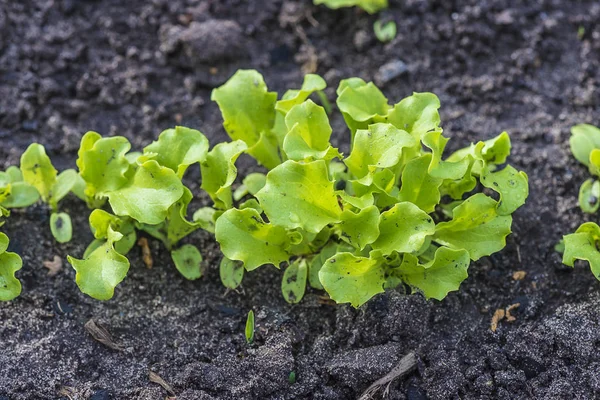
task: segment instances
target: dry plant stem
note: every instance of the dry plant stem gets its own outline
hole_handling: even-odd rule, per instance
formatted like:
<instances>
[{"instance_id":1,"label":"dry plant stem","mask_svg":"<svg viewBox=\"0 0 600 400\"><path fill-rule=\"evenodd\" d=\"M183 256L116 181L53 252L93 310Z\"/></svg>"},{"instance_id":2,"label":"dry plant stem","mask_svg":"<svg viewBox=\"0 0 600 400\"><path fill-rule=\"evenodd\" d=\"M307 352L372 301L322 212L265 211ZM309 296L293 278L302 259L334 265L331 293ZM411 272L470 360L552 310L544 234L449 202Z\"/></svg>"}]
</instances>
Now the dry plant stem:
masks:
<instances>
[{"instance_id":1,"label":"dry plant stem","mask_svg":"<svg viewBox=\"0 0 600 400\"><path fill-rule=\"evenodd\" d=\"M374 394L381 388L386 385L388 385L395 379L404 376L416 368L417 360L415 353L411 352L402 358L396 367L395 367L386 375L375 382L360 396L359 400L365 400L372 399Z\"/></svg>"}]
</instances>

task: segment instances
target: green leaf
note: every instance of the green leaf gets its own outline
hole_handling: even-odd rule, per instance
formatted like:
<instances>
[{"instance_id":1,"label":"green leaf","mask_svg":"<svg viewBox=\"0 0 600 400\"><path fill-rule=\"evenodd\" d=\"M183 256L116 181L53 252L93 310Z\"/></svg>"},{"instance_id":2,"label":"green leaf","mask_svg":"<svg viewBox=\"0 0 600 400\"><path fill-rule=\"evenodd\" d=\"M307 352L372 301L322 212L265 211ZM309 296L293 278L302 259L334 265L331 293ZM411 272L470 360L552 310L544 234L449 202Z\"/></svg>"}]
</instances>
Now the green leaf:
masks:
<instances>
[{"instance_id":1,"label":"green leaf","mask_svg":"<svg viewBox=\"0 0 600 400\"><path fill-rule=\"evenodd\" d=\"M297 259L286 268L282 279L281 288L284 299L289 303L294 304L300 302L304 295L306 287L308 271L307 263L305 259Z\"/></svg>"},{"instance_id":2,"label":"green leaf","mask_svg":"<svg viewBox=\"0 0 600 400\"><path fill-rule=\"evenodd\" d=\"M563 256L563 263L569 266L573 267L576 259L581 260L588 261L593 274L600 281L600 252L598 248L600 241L600 228L596 223L588 222L580 226L575 233L567 235L563 237L565 250Z\"/></svg>"},{"instance_id":3,"label":"green leaf","mask_svg":"<svg viewBox=\"0 0 600 400\"><path fill-rule=\"evenodd\" d=\"M389 210L382 213L379 220L379 228L380 234L378 238L372 245L373 249L380 249L383 255L387 255L391 254L395 251L402 253L417 252L423 245L427 237L434 234L435 230L435 224L430 216L415 205L409 202L402 202L397 204Z\"/></svg>"},{"instance_id":4,"label":"green leaf","mask_svg":"<svg viewBox=\"0 0 600 400\"><path fill-rule=\"evenodd\" d=\"M363 304L375 295L384 291L383 286L385 282L385 272L381 265L380 261L363 257L357 257L349 253L338 253L326 261L319 272L319 280L332 299L338 303L351 303L352 306L357 307Z\"/></svg>"},{"instance_id":5,"label":"green leaf","mask_svg":"<svg viewBox=\"0 0 600 400\"><path fill-rule=\"evenodd\" d=\"M215 229L215 236L221 247L222 252L228 259L242 261L246 269L250 271L264 264L272 264L278 267L281 262L287 261L289 257L287 249L290 245L290 241L284 228L270 223L265 223L256 210L248 208L243 210L231 209L225 212L217 219Z\"/></svg>"},{"instance_id":6,"label":"green leaf","mask_svg":"<svg viewBox=\"0 0 600 400\"><path fill-rule=\"evenodd\" d=\"M388 0L314 0L314 4L317 5L323 4L330 8L335 9L345 7L357 6L361 8L370 14L373 14L388 7Z\"/></svg>"},{"instance_id":7,"label":"green leaf","mask_svg":"<svg viewBox=\"0 0 600 400\"><path fill-rule=\"evenodd\" d=\"M47 202L52 193L52 189L57 179L57 171L53 166L42 145L33 142L21 156L20 166L24 181L35 187L41 195L43 201Z\"/></svg>"},{"instance_id":8,"label":"green leaf","mask_svg":"<svg viewBox=\"0 0 600 400\"><path fill-rule=\"evenodd\" d=\"M237 169L235 166L235 161L247 148L244 142L238 140L230 143L219 143L209 152L205 162L201 163L202 183L202 189L206 191L210 196L214 203L216 208L225 210L232 207L232 198L231 187L237 175Z\"/></svg>"},{"instance_id":9,"label":"green leaf","mask_svg":"<svg viewBox=\"0 0 600 400\"><path fill-rule=\"evenodd\" d=\"M460 285L468 276L467 270L470 262L468 250L453 250L445 247L441 247L436 250L434 260L423 265L419 263L418 258L410 254L405 254L403 261L398 270L399 275L403 281L412 287L423 293L427 299L432 298L439 300L445 298L450 291L458 290Z\"/></svg>"},{"instance_id":10,"label":"green leaf","mask_svg":"<svg viewBox=\"0 0 600 400\"><path fill-rule=\"evenodd\" d=\"M354 248L350 245L344 242L338 243L332 241L323 246L308 264L309 270L308 277L310 286L321 291L323 287L319 279L319 273L326 260L330 258L337 253L348 252L354 251Z\"/></svg>"},{"instance_id":11,"label":"green leaf","mask_svg":"<svg viewBox=\"0 0 600 400\"><path fill-rule=\"evenodd\" d=\"M491 172L487 166L482 169L480 178L482 185L495 191L500 194L500 200L497 212L500 215L509 215L524 204L529 193L528 178L525 172L518 171L508 164L505 168L497 172Z\"/></svg>"},{"instance_id":12,"label":"green leaf","mask_svg":"<svg viewBox=\"0 0 600 400\"><path fill-rule=\"evenodd\" d=\"M211 233L214 233L214 231L216 216L217 211L210 207L203 207L194 212L192 219L197 224L203 229Z\"/></svg>"},{"instance_id":13,"label":"green leaf","mask_svg":"<svg viewBox=\"0 0 600 400\"><path fill-rule=\"evenodd\" d=\"M288 90L284 95L282 99L276 102L275 109L285 115L295 106L305 102L312 93L326 89L326 81L318 75L314 74L306 74L302 86L300 90Z\"/></svg>"},{"instance_id":14,"label":"green leaf","mask_svg":"<svg viewBox=\"0 0 600 400\"><path fill-rule=\"evenodd\" d=\"M477 160L483 160L487 164L497 165L504 164L510 154L511 146L510 138L507 132L502 132L501 134L494 138L485 141L481 141L468 147L459 150L450 155L447 160L453 162L457 162L470 155ZM477 163L472 170L475 174L479 175L480 171L480 167Z\"/></svg>"},{"instance_id":15,"label":"green leaf","mask_svg":"<svg viewBox=\"0 0 600 400\"><path fill-rule=\"evenodd\" d=\"M247 144L249 154L253 156L257 161L269 169L274 167L280 163L277 148L277 140L271 132L275 119L275 103L278 95L274 92L269 92L261 74L254 70L238 70L226 83L212 92L211 100L216 101L221 111L224 121L224 128L233 140L241 140Z\"/></svg>"},{"instance_id":16,"label":"green leaf","mask_svg":"<svg viewBox=\"0 0 600 400\"><path fill-rule=\"evenodd\" d=\"M344 210L341 215L341 221L339 225L341 231L342 239L346 240L351 245L360 250L364 249L367 245L372 243L379 237L379 220L380 216L378 208L373 205L359 211L358 213L354 213L348 210Z\"/></svg>"},{"instance_id":17,"label":"green leaf","mask_svg":"<svg viewBox=\"0 0 600 400\"><path fill-rule=\"evenodd\" d=\"M262 173L249 173L243 180L243 185L247 187L248 192L252 195L254 195L264 187L266 183L266 175Z\"/></svg>"},{"instance_id":18,"label":"green leaf","mask_svg":"<svg viewBox=\"0 0 600 400\"><path fill-rule=\"evenodd\" d=\"M440 202L441 197L439 189L443 180L432 176L427 172L432 159L432 154L425 154L422 156L414 159L407 163L402 173L401 183L402 182L399 194L399 200L413 203L427 213L431 213Z\"/></svg>"},{"instance_id":19,"label":"green leaf","mask_svg":"<svg viewBox=\"0 0 600 400\"><path fill-rule=\"evenodd\" d=\"M78 154L77 164L81 177L86 181L86 188L85 193L87 197L92 198L98 195L103 196L126 185L128 181L126 174L131 166L125 156L126 152L131 148L129 141L124 137L116 136L118 137L103 138L98 134L94 132L88 132L83 136Z\"/></svg>"},{"instance_id":20,"label":"green leaf","mask_svg":"<svg viewBox=\"0 0 600 400\"><path fill-rule=\"evenodd\" d=\"M498 215L497 210L498 203L494 200L481 193L472 196L453 209L453 220L446 222L442 222L437 225L433 241L457 250L464 249L469 252L471 259L475 261L484 256L490 255L504 248L506 244L506 236L511 233L512 216Z\"/></svg>"},{"instance_id":21,"label":"green leaf","mask_svg":"<svg viewBox=\"0 0 600 400\"><path fill-rule=\"evenodd\" d=\"M161 165L169 168L176 172L178 177L182 178L189 165L197 163L202 163L206 158L208 151L209 143L207 138L199 131L181 126L178 126L174 129L168 129L162 132L157 140L144 148L144 154L155 153L156 155L154 159Z\"/></svg>"},{"instance_id":22,"label":"green leaf","mask_svg":"<svg viewBox=\"0 0 600 400\"><path fill-rule=\"evenodd\" d=\"M92 252L89 257L83 260L76 259L70 256L67 257L68 261L76 271L76 283L82 292L98 300L107 300L113 297L114 293L114 288L126 277L129 267L129 263L128 259L114 250L113 243L121 239L122 235L109 229L108 240Z\"/></svg>"},{"instance_id":23,"label":"green leaf","mask_svg":"<svg viewBox=\"0 0 600 400\"><path fill-rule=\"evenodd\" d=\"M424 134L422 138L423 144L432 150L432 159L428 170L430 175L437 178L455 180L463 178L470 166L470 161L468 158L464 158L458 161L442 161L442 154L449 139L443 137L441 131L431 131Z\"/></svg>"},{"instance_id":24,"label":"green leaf","mask_svg":"<svg viewBox=\"0 0 600 400\"><path fill-rule=\"evenodd\" d=\"M189 203L193 200L193 196L190 190L184 186L184 191L182 196L174 205L170 207L167 219L168 219L167 230L167 238L171 246L174 246L178 241L198 229L202 225L199 223L191 222L187 220L187 211Z\"/></svg>"},{"instance_id":25,"label":"green leaf","mask_svg":"<svg viewBox=\"0 0 600 400\"><path fill-rule=\"evenodd\" d=\"M570 146L573 154L577 160L585 165L589 165L590 155L593 149L600 149L600 129L594 126L587 124L580 124L572 127L571 130L572 135L570 139Z\"/></svg>"},{"instance_id":26,"label":"green leaf","mask_svg":"<svg viewBox=\"0 0 600 400\"><path fill-rule=\"evenodd\" d=\"M5 172L9 179L9 182L14 183L23 181L23 175L19 167L13 166L9 166L6 170Z\"/></svg>"},{"instance_id":27,"label":"green leaf","mask_svg":"<svg viewBox=\"0 0 600 400\"><path fill-rule=\"evenodd\" d=\"M130 217L141 223L153 225L160 223L166 218L170 207L183 195L183 185L173 170L160 166L155 160L149 160L139 166L130 182L125 186L117 190L107 193L111 207L116 215Z\"/></svg>"},{"instance_id":28,"label":"green leaf","mask_svg":"<svg viewBox=\"0 0 600 400\"><path fill-rule=\"evenodd\" d=\"M24 182L17 182L10 184L10 191L5 198L1 203L3 207L10 208L24 208L29 206L35 203L40 199L40 195L37 189L33 186L28 183Z\"/></svg>"},{"instance_id":29,"label":"green leaf","mask_svg":"<svg viewBox=\"0 0 600 400\"><path fill-rule=\"evenodd\" d=\"M248 344L252 344L254 340L255 326L255 319L254 314L252 310L250 310L248 314L246 323L245 328L245 334L246 340Z\"/></svg>"},{"instance_id":30,"label":"green leaf","mask_svg":"<svg viewBox=\"0 0 600 400\"><path fill-rule=\"evenodd\" d=\"M374 23L373 27L375 35L380 42L384 43L388 42L392 40L396 37L397 33L397 27L395 21L390 21L384 22L381 18Z\"/></svg>"},{"instance_id":31,"label":"green leaf","mask_svg":"<svg viewBox=\"0 0 600 400\"><path fill-rule=\"evenodd\" d=\"M578 198L580 207L584 212L589 213L595 213L598 209L600 205L600 182L596 180L592 179L588 179L581 185Z\"/></svg>"},{"instance_id":32,"label":"green leaf","mask_svg":"<svg viewBox=\"0 0 600 400\"><path fill-rule=\"evenodd\" d=\"M59 174L51 192L51 196L50 203L55 207L57 207L58 202L64 198L73 188L78 182L79 177L77 172L73 169L67 169Z\"/></svg>"},{"instance_id":33,"label":"green leaf","mask_svg":"<svg viewBox=\"0 0 600 400\"><path fill-rule=\"evenodd\" d=\"M296 161L322 159L329 160L335 157L340 157L339 152L330 145L329 141L332 131L327 115L323 107L318 106L309 100L293 107L286 116L285 121L287 127L289 131L285 137L283 143L283 149L288 158Z\"/></svg>"},{"instance_id":34,"label":"green leaf","mask_svg":"<svg viewBox=\"0 0 600 400\"><path fill-rule=\"evenodd\" d=\"M108 233L109 227L114 231L120 231L121 225L123 223L122 219L103 210L99 209L95 209L90 213L89 220L90 227L93 234L96 239L105 239L108 237Z\"/></svg>"},{"instance_id":35,"label":"green leaf","mask_svg":"<svg viewBox=\"0 0 600 400\"><path fill-rule=\"evenodd\" d=\"M328 179L327 166L324 160L319 160L308 163L300 163L293 161L287 161L269 172L267 176L266 185L258 192L256 196L269 219L272 223L290 230L298 228L314 233L319 233L327 224L339 222L341 212L333 186L333 182Z\"/></svg>"},{"instance_id":36,"label":"green leaf","mask_svg":"<svg viewBox=\"0 0 600 400\"><path fill-rule=\"evenodd\" d=\"M15 276L15 272L21 269L22 263L21 257L14 253L5 251L8 247L9 241L8 237L4 233L0 233L0 301L8 301L12 300L20 295L22 288L20 281Z\"/></svg>"},{"instance_id":37,"label":"green leaf","mask_svg":"<svg viewBox=\"0 0 600 400\"><path fill-rule=\"evenodd\" d=\"M224 256L221 260L219 269L221 281L226 288L234 290L241 284L244 274L244 266L242 262L238 261L231 260Z\"/></svg>"},{"instance_id":38,"label":"green leaf","mask_svg":"<svg viewBox=\"0 0 600 400\"><path fill-rule=\"evenodd\" d=\"M413 136L416 140L420 140L427 132L439 130L440 118L438 110L440 107L440 103L438 97L431 93L413 93L413 95L405 98L395 105L389 113L386 120L398 128L407 132Z\"/></svg>"},{"instance_id":39,"label":"green leaf","mask_svg":"<svg viewBox=\"0 0 600 400\"><path fill-rule=\"evenodd\" d=\"M350 129L353 138L357 129L366 129L371 123L383 121L383 118L388 114L389 106L386 98L383 94L372 82L366 83L362 79L356 78L342 80L337 90L338 97L336 102L343 116L346 123Z\"/></svg>"},{"instance_id":40,"label":"green leaf","mask_svg":"<svg viewBox=\"0 0 600 400\"><path fill-rule=\"evenodd\" d=\"M171 256L178 271L188 280L196 280L202 276L201 263L203 259L201 253L196 247L190 244L186 244L171 252Z\"/></svg>"},{"instance_id":41,"label":"green leaf","mask_svg":"<svg viewBox=\"0 0 600 400\"><path fill-rule=\"evenodd\" d=\"M72 226L71 219L69 215L63 212L59 213L51 213L50 221L50 225L52 234L56 240L60 243L66 243L70 241L72 237Z\"/></svg>"},{"instance_id":42,"label":"green leaf","mask_svg":"<svg viewBox=\"0 0 600 400\"><path fill-rule=\"evenodd\" d=\"M345 163L352 174L359 178L365 177L369 172L373 172L378 168L391 168L397 165L400 161L405 148L411 148L417 145L416 141L406 132L398 129L391 124L377 123L369 126L367 131L360 129L356 133L352 150L350 156L343 161Z\"/></svg>"}]
</instances>

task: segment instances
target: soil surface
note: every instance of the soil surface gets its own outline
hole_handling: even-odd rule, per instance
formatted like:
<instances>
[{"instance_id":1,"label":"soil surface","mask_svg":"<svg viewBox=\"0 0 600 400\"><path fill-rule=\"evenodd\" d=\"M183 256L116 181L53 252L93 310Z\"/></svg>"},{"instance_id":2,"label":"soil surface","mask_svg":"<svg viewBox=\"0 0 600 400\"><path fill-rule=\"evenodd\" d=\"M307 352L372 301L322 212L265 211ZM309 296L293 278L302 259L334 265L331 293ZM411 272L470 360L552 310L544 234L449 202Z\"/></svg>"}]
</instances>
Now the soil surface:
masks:
<instances>
[{"instance_id":1,"label":"soil surface","mask_svg":"<svg viewBox=\"0 0 600 400\"><path fill-rule=\"evenodd\" d=\"M75 239L65 246L53 242L48 225L48 210L39 205L13 214L3 229L11 239L10 248L23 256L23 294L14 301L0 304L0 399L161 399L174 394L179 399L354 399L413 350L418 358L416 370L387 387L391 399L592 399L600 394L600 284L585 265L563 267L553 245L589 217L577 208L577 191L589 173L571 157L568 147L569 127L580 122L600 124L600 4L596 1L538 0L391 0L390 9L374 17L355 9L328 10L309 1L253 0L155 0L149 1L95 0L0 0L0 155L3 166L18 164L19 156L31 141L43 143L59 169L74 167L79 140L87 130L127 136L138 149L157 137L161 130L180 124L203 130L213 144L226 139L217 107L210 100L210 92L240 67L261 70L270 88L279 92L300 86L304 71L316 71L328 80L330 99L340 78L355 76L377 81L392 103L415 91L432 91L441 98L443 126L454 148L508 131L514 143L511 164L529 173L531 192L528 203L514 215L513 232L504 251L473 264L463 287L440 303L397 291L378 296L360 309L322 304L319 291L310 291L299 305L289 306L280 296L281 271L266 267L246 276L241 291L226 293L218 275L219 250L210 234L197 232L189 240L203 249L205 276L191 283L177 273L167 252L155 241L150 241L155 263L153 270L144 267L139 247L130 252L131 271L110 302L96 301L80 293L68 263L55 277L48 276L42 261L81 255L92 237L87 224L88 208L72 197L62 207L74 218ZM376 41L371 26L378 17L396 20L399 35L389 44ZM113 350L94 340L83 327L92 318L107 329L123 350ZM514 322L501 321L495 333L489 327L494 310L517 303ZM244 326L248 310L255 309L257 325L256 345L245 345ZM348 140L338 113L333 120L337 140ZM172 394L148 378L151 370L172 386ZM187 182L197 194L199 183L192 173ZM515 270L527 273L522 281L511 278Z\"/></svg>"}]
</instances>

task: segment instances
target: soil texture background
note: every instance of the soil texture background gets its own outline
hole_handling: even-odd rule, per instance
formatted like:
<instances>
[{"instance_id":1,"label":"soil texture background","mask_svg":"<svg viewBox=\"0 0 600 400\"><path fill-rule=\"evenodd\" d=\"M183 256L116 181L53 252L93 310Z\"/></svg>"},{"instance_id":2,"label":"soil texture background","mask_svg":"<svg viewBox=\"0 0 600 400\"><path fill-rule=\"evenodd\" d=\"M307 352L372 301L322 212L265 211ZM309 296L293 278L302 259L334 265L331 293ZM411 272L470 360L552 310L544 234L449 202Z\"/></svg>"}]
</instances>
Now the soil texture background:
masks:
<instances>
[{"instance_id":1,"label":"soil texture background","mask_svg":"<svg viewBox=\"0 0 600 400\"><path fill-rule=\"evenodd\" d=\"M32 141L43 143L58 169L74 167L81 136L88 130L127 136L137 150L156 138L162 130L179 124L202 130L213 144L226 139L217 105L210 101L210 92L239 68L258 68L272 91L300 87L304 72L316 71L327 79L330 100L340 79L355 76L376 81L393 104L414 91L432 91L440 97L443 126L453 149L508 131L514 144L510 164L529 173L530 201L514 215L513 232L504 251L471 264L469 280L440 303L397 290L376 297L360 309L322 304L322 292L310 291L299 305L287 305L280 294L281 271L265 267L245 276L242 291L225 293L218 274L219 250L210 234L198 232L188 238L204 253L204 278L189 283L173 267L168 251L151 239L155 268L146 269L137 246L130 254L131 270L111 301L99 302L80 293L65 255L81 256L92 237L87 224L88 208L72 197L62 207L73 216L74 240L62 246L53 241L48 225L49 211L40 205L13 214L3 229L11 239L11 249L23 256L23 294L14 301L0 304L0 399L163 399L171 394L148 378L151 370L170 384L177 399L355 399L373 382L388 373L404 355L414 350L418 359L416 370L388 386L390 399L593 399L600 394L600 284L584 264L565 268L553 248L560 238L594 216L584 216L577 206L577 191L589 173L569 154L569 128L576 123L600 124L600 4L596 1L538 0L390 0L390 8L374 17L355 9L328 10L309 1L253 0L22 0L0 0L0 166L18 165L20 155ZM83 327L91 318L106 328L124 350L115 351L94 340ZM378 17L397 21L398 35L390 44L377 42L371 26ZM246 313L252 308L257 316L257 344L248 347L243 336ZM501 321L495 333L489 327L494 311L517 303L514 322ZM332 120L336 142L345 144L349 135L338 112ZM41 263L56 256L66 261L61 272L51 277ZM198 172L185 181L199 194ZM525 271L524 280L513 280L514 271ZM245 159L240 174L254 167Z\"/></svg>"}]
</instances>

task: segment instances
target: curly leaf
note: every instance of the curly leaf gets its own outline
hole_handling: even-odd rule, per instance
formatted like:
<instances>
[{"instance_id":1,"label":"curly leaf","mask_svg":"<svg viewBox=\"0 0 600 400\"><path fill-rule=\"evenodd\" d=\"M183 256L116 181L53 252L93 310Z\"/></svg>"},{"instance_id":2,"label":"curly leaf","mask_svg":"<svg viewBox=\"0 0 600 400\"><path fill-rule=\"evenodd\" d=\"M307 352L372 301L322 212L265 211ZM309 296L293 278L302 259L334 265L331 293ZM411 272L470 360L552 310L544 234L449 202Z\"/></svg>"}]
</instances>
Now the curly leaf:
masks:
<instances>
[{"instance_id":1,"label":"curly leaf","mask_svg":"<svg viewBox=\"0 0 600 400\"><path fill-rule=\"evenodd\" d=\"M158 140L152 143L144 148L144 154L148 154L153 153L157 155L153 158L161 165L169 168L176 172L178 177L182 178L185 172L190 165L203 162L206 158L208 151L209 143L207 138L199 131L181 126L178 126L174 129L167 129L160 134Z\"/></svg>"},{"instance_id":2,"label":"curly leaf","mask_svg":"<svg viewBox=\"0 0 600 400\"><path fill-rule=\"evenodd\" d=\"M19 296L22 289L20 281L15 276L15 272L21 269L22 263L21 257L14 253L5 251L8 247L9 241L8 237L4 233L0 233L0 301L9 301Z\"/></svg>"},{"instance_id":3,"label":"curly leaf","mask_svg":"<svg viewBox=\"0 0 600 400\"><path fill-rule=\"evenodd\" d=\"M506 244L506 236L511 233L512 216L498 215L497 211L498 203L494 200L481 193L477 193L453 209L453 220L446 222L442 222L437 225L433 241L457 250L465 249L469 252L471 259L475 261L484 256L490 255L504 248Z\"/></svg>"},{"instance_id":4,"label":"curly leaf","mask_svg":"<svg viewBox=\"0 0 600 400\"><path fill-rule=\"evenodd\" d=\"M284 299L289 303L294 304L300 302L304 295L306 287L308 271L306 260L302 259L297 259L286 268L281 283L281 289Z\"/></svg>"},{"instance_id":5,"label":"curly leaf","mask_svg":"<svg viewBox=\"0 0 600 400\"><path fill-rule=\"evenodd\" d=\"M139 166L131 180L127 185L117 190L107 193L111 207L116 215L130 217L141 223L154 225L164 221L167 216L168 210L183 194L183 185L173 170L160 166L155 160L149 160Z\"/></svg>"},{"instance_id":6,"label":"curly leaf","mask_svg":"<svg viewBox=\"0 0 600 400\"><path fill-rule=\"evenodd\" d=\"M440 107L440 102L437 96L431 93L414 93L410 96L405 98L395 105L389 113L386 120L398 128L411 134L416 140L420 140L428 132L435 130L439 130L440 118L438 110Z\"/></svg>"},{"instance_id":7,"label":"curly leaf","mask_svg":"<svg viewBox=\"0 0 600 400\"><path fill-rule=\"evenodd\" d=\"M255 269L263 264L272 264L278 267L281 262L288 260L289 256L287 250L290 245L290 241L284 228L270 223L265 223L256 210L248 208L243 210L231 209L225 212L217 219L215 227L215 236L221 247L222 252L228 259L242 261L248 271Z\"/></svg>"},{"instance_id":8,"label":"curly leaf","mask_svg":"<svg viewBox=\"0 0 600 400\"><path fill-rule=\"evenodd\" d=\"M171 256L178 271L188 280L196 280L202 276L201 265L203 259L199 250L194 246L190 244L186 244L171 252Z\"/></svg>"},{"instance_id":9,"label":"curly leaf","mask_svg":"<svg viewBox=\"0 0 600 400\"><path fill-rule=\"evenodd\" d=\"M403 281L412 287L423 293L427 299L432 298L439 300L445 298L450 291L458 290L460 285L468 276L467 270L470 262L469 253L465 250L453 250L445 247L441 247L436 250L435 255L433 260L424 265L419 263L418 258L410 254L405 254L403 261L398 269L398 273Z\"/></svg>"},{"instance_id":10,"label":"curly leaf","mask_svg":"<svg viewBox=\"0 0 600 400\"><path fill-rule=\"evenodd\" d=\"M247 144L249 154L253 156L257 161L269 169L274 167L280 163L277 147L277 140L271 131L275 120L275 103L278 95L274 92L269 92L261 74L254 70L238 70L224 85L212 91L211 100L216 101L221 111L224 121L224 128L233 140L241 140Z\"/></svg>"},{"instance_id":11,"label":"curly leaf","mask_svg":"<svg viewBox=\"0 0 600 400\"><path fill-rule=\"evenodd\" d=\"M402 173L401 183L402 183L398 197L400 201L407 201L413 203L427 213L431 213L435 210L435 206L440 203L441 194L439 188L444 180L431 176L428 172L428 168L431 162L432 154L425 154L422 156L414 159L407 163Z\"/></svg>"},{"instance_id":12,"label":"curly leaf","mask_svg":"<svg viewBox=\"0 0 600 400\"><path fill-rule=\"evenodd\" d=\"M375 295L384 291L383 286L385 282L385 273L380 261L363 257L357 257L349 253L338 253L326 261L319 272L319 279L322 285L332 299L339 303L351 303L352 306L357 307L363 304Z\"/></svg>"},{"instance_id":13,"label":"curly leaf","mask_svg":"<svg viewBox=\"0 0 600 400\"><path fill-rule=\"evenodd\" d=\"M174 205L170 207L167 219L168 220L167 229L167 238L171 246L173 246L180 240L201 227L200 223L191 222L187 220L187 211L189 203L193 200L193 195L189 189L184 186L184 191L182 196Z\"/></svg>"},{"instance_id":14,"label":"curly leaf","mask_svg":"<svg viewBox=\"0 0 600 400\"><path fill-rule=\"evenodd\" d=\"M256 195L269 220L276 225L289 229L299 228L312 233L318 233L328 224L338 222L341 212L333 186L333 182L328 179L327 166L324 160L319 160L304 164L293 161L287 161L269 172L267 176L266 184Z\"/></svg>"},{"instance_id":15,"label":"curly leaf","mask_svg":"<svg viewBox=\"0 0 600 400\"><path fill-rule=\"evenodd\" d=\"M211 233L215 233L214 232L215 221L217 216L217 211L210 207L204 207L195 211L192 217L192 219L195 223L199 225L199 227Z\"/></svg>"},{"instance_id":16,"label":"curly leaf","mask_svg":"<svg viewBox=\"0 0 600 400\"><path fill-rule=\"evenodd\" d=\"M329 141L332 131L326 112L323 108L309 100L293 107L286 116L285 121L287 127L289 131L285 137L283 143L283 149L288 158L295 161L321 159L329 160L340 156L339 152L330 145Z\"/></svg>"},{"instance_id":17,"label":"curly leaf","mask_svg":"<svg viewBox=\"0 0 600 400\"><path fill-rule=\"evenodd\" d=\"M588 222L580 226L575 233L563 236L564 244L563 263L569 266L573 267L576 259L581 260L588 261L593 274L600 281L600 253L599 249L600 239L600 228L596 223Z\"/></svg>"},{"instance_id":18,"label":"curly leaf","mask_svg":"<svg viewBox=\"0 0 600 400\"><path fill-rule=\"evenodd\" d=\"M398 129L391 124L378 123L369 125L368 130L359 129L356 133L354 140L354 144L350 156L345 159L344 162L352 174L359 178L365 177L369 172L373 172L379 168L390 168L395 166L400 162L404 148L414 148L418 143L406 132Z\"/></svg>"},{"instance_id":19,"label":"curly leaf","mask_svg":"<svg viewBox=\"0 0 600 400\"><path fill-rule=\"evenodd\" d=\"M230 143L219 143L208 153L206 161L201 164L202 182L201 186L210 196L217 208L226 210L232 207L232 198L231 187L237 175L237 169L235 166L235 161L247 148L246 144L242 141L238 140Z\"/></svg>"},{"instance_id":20,"label":"curly leaf","mask_svg":"<svg viewBox=\"0 0 600 400\"><path fill-rule=\"evenodd\" d=\"M57 180L57 171L53 166L42 145L33 142L21 156L20 166L23 176L24 181L35 187L41 195L43 201L47 203L52 193L52 189Z\"/></svg>"},{"instance_id":21,"label":"curly leaf","mask_svg":"<svg viewBox=\"0 0 600 400\"><path fill-rule=\"evenodd\" d=\"M346 79L341 81L337 90L338 97L336 101L337 105L343 116L346 123L350 129L353 138L357 129L365 129L371 124L375 122L381 122L389 111L389 107L387 99L379 89L371 82L367 83L363 80L359 78Z\"/></svg>"},{"instance_id":22,"label":"curly leaf","mask_svg":"<svg viewBox=\"0 0 600 400\"><path fill-rule=\"evenodd\" d=\"M409 202L402 202L397 204L389 210L382 213L379 219L379 228L380 234L378 238L372 245L373 249L381 250L383 255L388 255L396 251L400 253L408 253L418 251L423 245L427 237L434 234L435 230L435 224L430 216L415 205Z\"/></svg>"},{"instance_id":23,"label":"curly leaf","mask_svg":"<svg viewBox=\"0 0 600 400\"><path fill-rule=\"evenodd\" d=\"M125 155L131 146L128 140L124 137L116 136L118 137L103 138L98 134L94 132L88 132L82 138L78 156L77 164L81 177L86 181L86 188L85 192L86 196L92 198L98 195L104 195L120 188L126 185L128 181L126 174L130 168L130 164L126 158Z\"/></svg>"},{"instance_id":24,"label":"curly leaf","mask_svg":"<svg viewBox=\"0 0 600 400\"><path fill-rule=\"evenodd\" d=\"M241 283L243 279L244 273L244 266L242 262L238 261L231 260L224 256L221 261L219 269L221 281L225 287L232 290L237 288Z\"/></svg>"},{"instance_id":25,"label":"curly leaf","mask_svg":"<svg viewBox=\"0 0 600 400\"><path fill-rule=\"evenodd\" d=\"M423 144L432 150L432 159L428 170L429 174L437 178L454 180L461 179L466 173L469 168L470 162L469 158L464 158L458 161L442 161L442 154L449 139L443 137L441 131L432 131L424 134L422 138Z\"/></svg>"},{"instance_id":26,"label":"curly leaf","mask_svg":"<svg viewBox=\"0 0 600 400\"><path fill-rule=\"evenodd\" d=\"M495 191L500 194L500 200L497 211L499 215L509 215L524 204L529 193L528 178L526 172L518 171L508 164L505 168L497 172L491 172L487 166L482 169L480 178L482 185Z\"/></svg>"},{"instance_id":27,"label":"curly leaf","mask_svg":"<svg viewBox=\"0 0 600 400\"><path fill-rule=\"evenodd\" d=\"M504 164L510 154L511 146L510 138L507 132L502 132L501 134L494 138L485 141L481 141L468 147L459 150L450 155L447 159L448 162L458 162L470 156L477 160L482 160L488 165L497 165ZM482 164L477 162L473 167L473 173L479 176Z\"/></svg>"},{"instance_id":28,"label":"curly leaf","mask_svg":"<svg viewBox=\"0 0 600 400\"><path fill-rule=\"evenodd\" d=\"M302 103L314 92L324 90L326 87L326 81L318 75L314 74L306 74L302 86L300 90L288 90L284 95L282 99L276 102L275 109L284 115L288 113L293 107Z\"/></svg>"},{"instance_id":29,"label":"curly leaf","mask_svg":"<svg viewBox=\"0 0 600 400\"><path fill-rule=\"evenodd\" d=\"M378 208L373 205L359 211L358 213L354 213L348 210L344 210L340 217L341 221L339 225L341 231L342 239L346 240L351 245L360 250L364 249L367 245L372 243L379 237L379 220L380 216Z\"/></svg>"},{"instance_id":30,"label":"curly leaf","mask_svg":"<svg viewBox=\"0 0 600 400\"><path fill-rule=\"evenodd\" d=\"M119 240L123 237L120 233L114 232L109 227L108 239L105 243L96 248L86 259L81 260L68 256L68 262L72 265L76 272L76 283L82 292L98 300L107 300L113 297L115 287L126 277L129 267L129 263L128 259L116 251L113 246L114 242Z\"/></svg>"}]
</instances>

